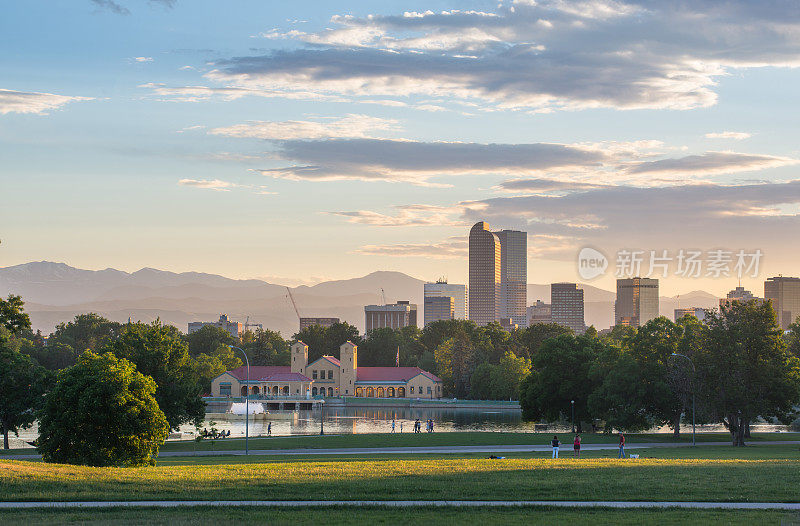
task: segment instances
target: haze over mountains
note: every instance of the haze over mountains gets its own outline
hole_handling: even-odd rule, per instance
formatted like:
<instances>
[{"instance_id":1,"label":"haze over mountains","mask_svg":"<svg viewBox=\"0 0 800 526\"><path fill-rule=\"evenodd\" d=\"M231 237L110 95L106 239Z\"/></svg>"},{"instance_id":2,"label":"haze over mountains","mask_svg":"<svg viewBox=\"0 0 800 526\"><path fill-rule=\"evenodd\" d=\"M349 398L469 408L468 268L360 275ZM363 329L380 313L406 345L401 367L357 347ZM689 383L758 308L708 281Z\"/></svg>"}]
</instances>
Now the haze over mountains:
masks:
<instances>
[{"instance_id":1,"label":"haze over mountains","mask_svg":"<svg viewBox=\"0 0 800 526\"><path fill-rule=\"evenodd\" d=\"M0 269L0 295L18 294L23 297L34 327L47 334L59 323L71 320L78 314L94 312L120 323L130 319L148 322L158 318L186 332L189 321L214 321L222 313L227 313L231 319L244 322L249 315L251 321L280 332L286 338L298 331L298 320L284 286L259 280L236 280L217 275L193 272L177 273L147 268L131 273L112 269L96 271L73 268L63 263L33 262ZM424 281L399 272L379 271L358 278L323 282L312 286L299 286L291 289L302 316L326 316L337 317L356 326L363 332L364 325L363 305L381 303L381 287L385 291L387 301L408 300L419 305L421 322ZM586 323L600 329L613 325L613 304L616 293L581 283L585 293ZM697 291L677 297L661 297L660 312L671 319L676 306L712 308L718 305L717 297L704 291ZM534 303L537 298L549 302L550 284L528 284L528 304Z\"/></svg>"}]
</instances>

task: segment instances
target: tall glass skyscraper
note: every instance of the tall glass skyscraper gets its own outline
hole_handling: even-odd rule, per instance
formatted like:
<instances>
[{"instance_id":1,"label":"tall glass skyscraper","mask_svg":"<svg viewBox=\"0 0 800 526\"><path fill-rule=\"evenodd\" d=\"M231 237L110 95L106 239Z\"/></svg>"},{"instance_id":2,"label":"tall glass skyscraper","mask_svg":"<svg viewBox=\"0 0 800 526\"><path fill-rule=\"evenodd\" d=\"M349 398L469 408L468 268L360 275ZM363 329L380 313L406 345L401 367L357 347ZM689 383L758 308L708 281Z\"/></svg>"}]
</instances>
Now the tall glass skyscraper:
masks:
<instances>
[{"instance_id":1,"label":"tall glass skyscraper","mask_svg":"<svg viewBox=\"0 0 800 526\"><path fill-rule=\"evenodd\" d=\"M515 325L527 325L527 233L518 231L506 230L493 233L486 222L478 222L471 228L469 239L469 318L479 325L484 325L505 318L512 318Z\"/></svg>"},{"instance_id":2,"label":"tall glass skyscraper","mask_svg":"<svg viewBox=\"0 0 800 526\"><path fill-rule=\"evenodd\" d=\"M478 222L470 229L469 241L469 319L475 321L478 325L483 326L499 320L500 314L501 252L501 244L497 235L491 232L487 222Z\"/></svg>"},{"instance_id":3,"label":"tall glass skyscraper","mask_svg":"<svg viewBox=\"0 0 800 526\"><path fill-rule=\"evenodd\" d=\"M501 245L501 270L500 303L500 318L512 318L514 323L521 326L527 326L527 233L521 231L503 230L496 233Z\"/></svg>"},{"instance_id":4,"label":"tall glass skyscraper","mask_svg":"<svg viewBox=\"0 0 800 526\"><path fill-rule=\"evenodd\" d=\"M634 277L635 278L617 279L617 294L615 304L615 325L626 325L638 327L659 316L659 283L658 279Z\"/></svg>"}]
</instances>

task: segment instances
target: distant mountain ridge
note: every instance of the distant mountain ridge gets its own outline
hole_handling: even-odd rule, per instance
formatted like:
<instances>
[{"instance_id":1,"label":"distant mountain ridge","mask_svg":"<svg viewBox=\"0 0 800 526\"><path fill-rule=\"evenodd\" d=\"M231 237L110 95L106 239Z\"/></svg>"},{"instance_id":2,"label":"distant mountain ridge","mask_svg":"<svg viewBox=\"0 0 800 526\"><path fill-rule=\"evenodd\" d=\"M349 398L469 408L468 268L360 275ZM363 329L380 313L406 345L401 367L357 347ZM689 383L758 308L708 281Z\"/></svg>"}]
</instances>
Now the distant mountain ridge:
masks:
<instances>
[{"instance_id":1,"label":"distant mountain ridge","mask_svg":"<svg viewBox=\"0 0 800 526\"><path fill-rule=\"evenodd\" d=\"M18 294L23 297L35 327L49 334L56 324L70 320L80 313L95 312L113 320L122 322L128 319L151 321L158 318L185 331L189 321L214 321L223 312L232 319L244 322L246 318L289 337L297 331L298 321L284 286L255 279L239 280L212 274L193 272L178 273L149 268L130 273L110 268L98 271L78 269L62 263L41 261L0 268L0 295ZM419 305L421 323L424 281L397 271L377 271L361 277L324 282L311 286L291 287L301 316L326 316L337 317L364 330L363 305L381 303L381 288L385 291L387 301L408 300ZM616 293L586 284L578 284L585 292L586 323L604 329L613 323L613 304ZM717 297L704 291L695 291L678 297L661 297L661 313L671 318L677 305L710 308L717 305ZM528 284L528 304L540 299L549 302L550 285Z\"/></svg>"}]
</instances>

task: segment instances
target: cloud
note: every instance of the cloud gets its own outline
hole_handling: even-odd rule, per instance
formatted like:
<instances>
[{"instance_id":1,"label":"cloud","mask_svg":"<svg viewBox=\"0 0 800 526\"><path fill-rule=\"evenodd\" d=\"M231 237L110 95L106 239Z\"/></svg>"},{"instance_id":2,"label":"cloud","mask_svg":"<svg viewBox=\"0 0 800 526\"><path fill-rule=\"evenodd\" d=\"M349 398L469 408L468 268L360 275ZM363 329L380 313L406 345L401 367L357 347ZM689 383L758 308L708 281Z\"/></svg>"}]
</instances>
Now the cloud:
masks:
<instances>
[{"instance_id":1,"label":"cloud","mask_svg":"<svg viewBox=\"0 0 800 526\"><path fill-rule=\"evenodd\" d=\"M687 109L711 106L717 101L716 81L736 68L800 65L800 16L789 2L776 0L755 3L749 0L678 2L588 0L581 2L545 0L501 4L492 12L458 10L416 12L388 15L334 16L330 27L315 33L275 29L264 34L266 38L288 40L293 47L261 55L232 57L216 61L206 78L226 85L283 92L402 100L410 95L440 96L478 103L484 109L522 109L540 111L605 107L624 109Z\"/></svg>"},{"instance_id":2,"label":"cloud","mask_svg":"<svg viewBox=\"0 0 800 526\"><path fill-rule=\"evenodd\" d=\"M497 185L496 189L508 192L521 193L544 194L578 191L599 188L607 185L599 184L587 183L564 180L557 180L538 178L533 178L529 179L515 179L503 181Z\"/></svg>"},{"instance_id":3,"label":"cloud","mask_svg":"<svg viewBox=\"0 0 800 526\"><path fill-rule=\"evenodd\" d=\"M133 57L133 61L140 63L145 63L154 61L152 57L147 57L141 56L139 57Z\"/></svg>"},{"instance_id":4,"label":"cloud","mask_svg":"<svg viewBox=\"0 0 800 526\"><path fill-rule=\"evenodd\" d=\"M220 192L227 192L233 189L247 189L252 190L259 195L277 195L277 193L268 190L266 186L260 185L247 185L230 182L217 179L209 180L202 180L185 178L178 181L178 185L191 187L195 188Z\"/></svg>"},{"instance_id":5,"label":"cloud","mask_svg":"<svg viewBox=\"0 0 800 526\"><path fill-rule=\"evenodd\" d=\"M48 93L34 92L25 92L0 89L0 115L11 113L30 113L42 115L51 110L57 109L66 104L72 102L94 100L89 97L65 96Z\"/></svg>"},{"instance_id":6,"label":"cloud","mask_svg":"<svg viewBox=\"0 0 800 526\"><path fill-rule=\"evenodd\" d=\"M696 176L722 174L727 174L793 165L800 161L791 158L767 155L748 154L733 152L707 152L699 155L692 155L684 157L634 163L628 165L623 169L630 174L689 175Z\"/></svg>"},{"instance_id":7,"label":"cloud","mask_svg":"<svg viewBox=\"0 0 800 526\"><path fill-rule=\"evenodd\" d=\"M151 90L156 94L180 102L200 102L209 100L213 98L218 98L229 101L239 99L246 96L252 96L272 98L306 99L336 101L345 101L341 97L325 96L311 92L279 90L275 89L259 89L225 86L227 87L216 87L199 85L183 86L168 86L162 83L155 83L151 82L137 86Z\"/></svg>"},{"instance_id":8,"label":"cloud","mask_svg":"<svg viewBox=\"0 0 800 526\"><path fill-rule=\"evenodd\" d=\"M705 134L705 138L714 139L724 139L741 140L749 138L752 136L750 133L743 132L723 131L725 132L709 133Z\"/></svg>"},{"instance_id":9,"label":"cloud","mask_svg":"<svg viewBox=\"0 0 800 526\"><path fill-rule=\"evenodd\" d=\"M364 138L371 137L373 131L396 129L397 120L379 118L358 114L349 114L341 118L324 121L286 121L282 122L268 121L253 121L246 123L212 129L209 134L232 137L265 139L273 140L317 139L341 137L354 138Z\"/></svg>"},{"instance_id":10,"label":"cloud","mask_svg":"<svg viewBox=\"0 0 800 526\"><path fill-rule=\"evenodd\" d=\"M429 244L403 244L367 245L359 248L354 251L358 255L403 257L417 257L437 259L462 259L468 256L468 242L466 237L452 237L441 242Z\"/></svg>"},{"instance_id":11,"label":"cloud","mask_svg":"<svg viewBox=\"0 0 800 526\"><path fill-rule=\"evenodd\" d=\"M532 173L548 170L599 166L608 158L601 152L568 145L543 143L523 144L488 144L453 142L426 142L380 139L331 139L327 140L285 140L276 142L278 149L275 154L279 158L295 162L294 166L259 170L263 175L294 180L329 181L333 180L400 181L423 185L430 185L429 179L446 175Z\"/></svg>"},{"instance_id":12,"label":"cloud","mask_svg":"<svg viewBox=\"0 0 800 526\"><path fill-rule=\"evenodd\" d=\"M396 215L388 215L366 210L354 211L344 211L328 212L328 214L346 218L349 223L385 227L447 226L464 225L462 221L455 220L452 216L460 210L458 208L429 205L400 205L393 207L399 211Z\"/></svg>"},{"instance_id":13,"label":"cloud","mask_svg":"<svg viewBox=\"0 0 800 526\"><path fill-rule=\"evenodd\" d=\"M238 184L217 179L209 180L186 179L182 179L177 183L180 185L203 189L207 189L217 191L228 191L232 188L236 188L240 186Z\"/></svg>"},{"instance_id":14,"label":"cloud","mask_svg":"<svg viewBox=\"0 0 800 526\"><path fill-rule=\"evenodd\" d=\"M129 15L132 13L127 8L117 3L112 0L91 0L92 3L100 9L105 10L120 15Z\"/></svg>"}]
</instances>

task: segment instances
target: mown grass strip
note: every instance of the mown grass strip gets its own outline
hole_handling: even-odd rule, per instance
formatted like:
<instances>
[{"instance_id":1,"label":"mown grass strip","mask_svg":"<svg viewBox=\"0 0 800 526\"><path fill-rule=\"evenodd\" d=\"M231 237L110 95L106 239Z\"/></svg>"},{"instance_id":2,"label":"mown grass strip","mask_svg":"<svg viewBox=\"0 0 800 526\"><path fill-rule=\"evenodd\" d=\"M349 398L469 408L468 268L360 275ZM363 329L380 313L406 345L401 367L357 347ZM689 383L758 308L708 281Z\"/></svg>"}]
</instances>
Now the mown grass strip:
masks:
<instances>
[{"instance_id":1,"label":"mown grass strip","mask_svg":"<svg viewBox=\"0 0 800 526\"><path fill-rule=\"evenodd\" d=\"M0 461L0 501L138 500L415 500L626 500L750 502L800 502L800 460L751 460L645 459L638 460L592 459L554 461L549 459L508 459L504 460L439 458L435 459L401 459L345 462L331 461L306 461L251 464L236 463L201 466L164 466L145 468L96 468L17 461Z\"/></svg>"}]
</instances>

